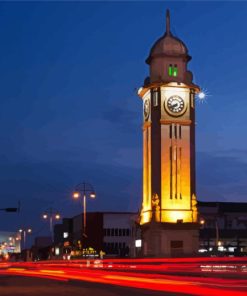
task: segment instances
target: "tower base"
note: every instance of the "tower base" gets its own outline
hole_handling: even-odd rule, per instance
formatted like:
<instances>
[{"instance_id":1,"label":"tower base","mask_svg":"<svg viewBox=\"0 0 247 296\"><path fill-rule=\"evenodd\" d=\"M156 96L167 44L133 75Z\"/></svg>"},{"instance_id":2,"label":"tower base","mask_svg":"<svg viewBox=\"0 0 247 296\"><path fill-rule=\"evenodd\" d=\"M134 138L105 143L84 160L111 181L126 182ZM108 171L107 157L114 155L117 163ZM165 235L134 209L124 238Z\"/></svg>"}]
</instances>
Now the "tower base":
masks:
<instances>
[{"instance_id":1,"label":"tower base","mask_svg":"<svg viewBox=\"0 0 247 296\"><path fill-rule=\"evenodd\" d=\"M141 226L142 238L142 255L145 257L187 257L194 256L198 254L199 242L199 223L163 223L151 222Z\"/></svg>"}]
</instances>

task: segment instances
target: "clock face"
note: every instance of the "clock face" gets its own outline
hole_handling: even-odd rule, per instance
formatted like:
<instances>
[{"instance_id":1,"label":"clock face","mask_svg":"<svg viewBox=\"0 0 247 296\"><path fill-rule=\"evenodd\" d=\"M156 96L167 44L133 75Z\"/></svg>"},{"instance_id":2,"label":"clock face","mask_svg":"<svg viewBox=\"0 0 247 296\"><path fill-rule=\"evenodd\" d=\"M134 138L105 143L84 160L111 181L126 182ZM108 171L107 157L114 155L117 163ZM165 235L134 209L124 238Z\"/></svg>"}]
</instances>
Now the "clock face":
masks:
<instances>
[{"instance_id":1,"label":"clock face","mask_svg":"<svg viewBox=\"0 0 247 296\"><path fill-rule=\"evenodd\" d=\"M169 113L176 116L179 116L183 114L186 108L184 100L179 96L178 95L174 95L174 96L169 97L167 101L166 99L165 106L168 112Z\"/></svg>"},{"instance_id":2,"label":"clock face","mask_svg":"<svg viewBox=\"0 0 247 296\"><path fill-rule=\"evenodd\" d=\"M144 108L143 113L144 111L144 116L145 120L149 120L148 119L150 112L150 104L148 99L144 101Z\"/></svg>"}]
</instances>

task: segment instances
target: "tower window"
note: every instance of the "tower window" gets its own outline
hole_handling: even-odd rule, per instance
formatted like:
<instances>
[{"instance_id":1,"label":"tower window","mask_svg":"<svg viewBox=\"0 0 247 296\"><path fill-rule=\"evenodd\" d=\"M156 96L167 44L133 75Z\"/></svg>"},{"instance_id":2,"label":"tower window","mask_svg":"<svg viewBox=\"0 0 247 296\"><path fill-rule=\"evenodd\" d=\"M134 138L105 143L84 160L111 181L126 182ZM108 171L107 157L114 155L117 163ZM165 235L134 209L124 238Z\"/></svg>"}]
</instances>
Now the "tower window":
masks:
<instances>
[{"instance_id":1,"label":"tower window","mask_svg":"<svg viewBox=\"0 0 247 296\"><path fill-rule=\"evenodd\" d=\"M173 70L173 76L176 77L177 77L178 73L178 70L177 65L174 65Z\"/></svg>"},{"instance_id":2,"label":"tower window","mask_svg":"<svg viewBox=\"0 0 247 296\"><path fill-rule=\"evenodd\" d=\"M173 190L172 185L172 146L170 146L170 199L172 199L173 192L172 188Z\"/></svg>"},{"instance_id":3,"label":"tower window","mask_svg":"<svg viewBox=\"0 0 247 296\"><path fill-rule=\"evenodd\" d=\"M153 106L158 106L158 91L156 88L153 92Z\"/></svg>"},{"instance_id":4,"label":"tower window","mask_svg":"<svg viewBox=\"0 0 247 296\"><path fill-rule=\"evenodd\" d=\"M169 134L171 140L172 137L172 125L170 125L169 128Z\"/></svg>"},{"instance_id":5,"label":"tower window","mask_svg":"<svg viewBox=\"0 0 247 296\"><path fill-rule=\"evenodd\" d=\"M191 91L190 95L191 107L194 108L194 95Z\"/></svg>"},{"instance_id":6,"label":"tower window","mask_svg":"<svg viewBox=\"0 0 247 296\"><path fill-rule=\"evenodd\" d=\"M169 76L173 76L173 67L170 63L168 70L168 74Z\"/></svg>"},{"instance_id":7,"label":"tower window","mask_svg":"<svg viewBox=\"0 0 247 296\"><path fill-rule=\"evenodd\" d=\"M174 65L170 64L168 68L168 75L170 76L177 77L178 75L178 68L176 64Z\"/></svg>"}]
</instances>

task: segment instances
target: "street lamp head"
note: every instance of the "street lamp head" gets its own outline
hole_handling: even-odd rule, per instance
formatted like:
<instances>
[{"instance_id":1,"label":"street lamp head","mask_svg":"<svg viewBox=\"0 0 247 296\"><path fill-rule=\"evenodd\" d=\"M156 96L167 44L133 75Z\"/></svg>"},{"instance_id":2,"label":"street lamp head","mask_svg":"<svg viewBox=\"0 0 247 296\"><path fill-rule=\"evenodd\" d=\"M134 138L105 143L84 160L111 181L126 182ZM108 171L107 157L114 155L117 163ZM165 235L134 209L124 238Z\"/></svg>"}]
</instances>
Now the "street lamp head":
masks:
<instances>
[{"instance_id":1,"label":"street lamp head","mask_svg":"<svg viewBox=\"0 0 247 296\"><path fill-rule=\"evenodd\" d=\"M43 214L43 219L47 219L48 217L48 215L47 214Z\"/></svg>"},{"instance_id":2,"label":"street lamp head","mask_svg":"<svg viewBox=\"0 0 247 296\"><path fill-rule=\"evenodd\" d=\"M205 220L203 219L201 219L200 222L201 225L204 225L205 224Z\"/></svg>"},{"instance_id":3,"label":"street lamp head","mask_svg":"<svg viewBox=\"0 0 247 296\"><path fill-rule=\"evenodd\" d=\"M19 232L22 233L24 231L21 229L19 229Z\"/></svg>"},{"instance_id":4,"label":"street lamp head","mask_svg":"<svg viewBox=\"0 0 247 296\"><path fill-rule=\"evenodd\" d=\"M96 193L95 192L91 192L90 194L90 198L95 199L96 197Z\"/></svg>"},{"instance_id":5,"label":"street lamp head","mask_svg":"<svg viewBox=\"0 0 247 296\"><path fill-rule=\"evenodd\" d=\"M76 191L74 192L73 193L73 197L74 199L78 199L80 196L80 192Z\"/></svg>"},{"instance_id":6,"label":"street lamp head","mask_svg":"<svg viewBox=\"0 0 247 296\"><path fill-rule=\"evenodd\" d=\"M27 228L27 232L30 233L33 231L29 228L28 230Z\"/></svg>"},{"instance_id":7,"label":"street lamp head","mask_svg":"<svg viewBox=\"0 0 247 296\"><path fill-rule=\"evenodd\" d=\"M60 218L60 214L57 213L55 216L55 219L59 220Z\"/></svg>"}]
</instances>

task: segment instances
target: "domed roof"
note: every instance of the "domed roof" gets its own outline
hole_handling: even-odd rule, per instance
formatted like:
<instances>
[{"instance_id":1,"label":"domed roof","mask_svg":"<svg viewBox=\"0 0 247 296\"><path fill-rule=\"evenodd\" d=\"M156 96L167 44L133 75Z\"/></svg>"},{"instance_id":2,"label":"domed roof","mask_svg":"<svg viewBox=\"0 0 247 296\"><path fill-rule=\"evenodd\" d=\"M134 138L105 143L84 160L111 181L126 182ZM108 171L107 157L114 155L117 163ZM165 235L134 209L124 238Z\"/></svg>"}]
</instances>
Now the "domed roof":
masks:
<instances>
[{"instance_id":1,"label":"domed roof","mask_svg":"<svg viewBox=\"0 0 247 296\"><path fill-rule=\"evenodd\" d=\"M186 46L181 40L176 37L174 37L170 31L170 18L169 11L167 11L166 20L166 31L164 35L156 41L152 48L151 49L149 56L146 61L149 65L150 63L152 58L161 56L165 55L172 56L184 56L188 58L189 61L190 57L188 54L188 50Z\"/></svg>"}]
</instances>

